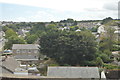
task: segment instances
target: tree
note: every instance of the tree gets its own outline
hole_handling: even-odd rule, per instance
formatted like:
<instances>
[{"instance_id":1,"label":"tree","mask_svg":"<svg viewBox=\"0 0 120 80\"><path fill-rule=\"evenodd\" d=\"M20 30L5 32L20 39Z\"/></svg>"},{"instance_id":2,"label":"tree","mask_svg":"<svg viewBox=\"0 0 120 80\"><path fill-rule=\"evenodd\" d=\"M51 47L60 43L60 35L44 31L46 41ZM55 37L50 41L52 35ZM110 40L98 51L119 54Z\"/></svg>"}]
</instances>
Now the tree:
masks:
<instances>
[{"instance_id":1,"label":"tree","mask_svg":"<svg viewBox=\"0 0 120 80\"><path fill-rule=\"evenodd\" d=\"M70 30L73 31L77 30L78 29L80 28L77 26L70 26Z\"/></svg>"},{"instance_id":2,"label":"tree","mask_svg":"<svg viewBox=\"0 0 120 80\"><path fill-rule=\"evenodd\" d=\"M9 37L14 36L18 36L15 31L11 30L13 29L9 29L5 32L6 36L5 36L8 40Z\"/></svg>"},{"instance_id":3,"label":"tree","mask_svg":"<svg viewBox=\"0 0 120 80\"><path fill-rule=\"evenodd\" d=\"M104 19L103 18L102 24L105 24L114 19L110 18L112 17L108 17Z\"/></svg>"},{"instance_id":4,"label":"tree","mask_svg":"<svg viewBox=\"0 0 120 80\"><path fill-rule=\"evenodd\" d=\"M103 62L107 63L110 62L110 59L108 55L103 53L103 54L100 55L100 56L103 61Z\"/></svg>"},{"instance_id":5,"label":"tree","mask_svg":"<svg viewBox=\"0 0 120 80\"><path fill-rule=\"evenodd\" d=\"M70 18L68 18L67 21L69 23L74 23L74 20Z\"/></svg>"},{"instance_id":6,"label":"tree","mask_svg":"<svg viewBox=\"0 0 120 80\"><path fill-rule=\"evenodd\" d=\"M98 27L92 27L90 30L93 32L97 32Z\"/></svg>"},{"instance_id":7,"label":"tree","mask_svg":"<svg viewBox=\"0 0 120 80\"><path fill-rule=\"evenodd\" d=\"M49 24L50 25L46 26L46 30L52 30L57 29L57 25L55 24L51 24L53 23Z\"/></svg>"},{"instance_id":8,"label":"tree","mask_svg":"<svg viewBox=\"0 0 120 80\"><path fill-rule=\"evenodd\" d=\"M113 49L113 45L115 41L115 36L114 31L116 31L112 28L108 26L105 27L106 33L107 34L105 34L100 42L99 47L100 45L100 50L103 51L107 49L108 50L112 51Z\"/></svg>"},{"instance_id":9,"label":"tree","mask_svg":"<svg viewBox=\"0 0 120 80\"><path fill-rule=\"evenodd\" d=\"M26 41L29 45L30 44L34 43L37 39L38 38L37 35L30 35L26 37Z\"/></svg>"},{"instance_id":10,"label":"tree","mask_svg":"<svg viewBox=\"0 0 120 80\"><path fill-rule=\"evenodd\" d=\"M78 24L76 20L75 19L73 26L76 26Z\"/></svg>"},{"instance_id":11,"label":"tree","mask_svg":"<svg viewBox=\"0 0 120 80\"><path fill-rule=\"evenodd\" d=\"M51 58L55 59L60 65L68 64L69 65L85 65L83 64L87 61L91 61L95 59L96 48L96 44L94 36L90 33L92 32L84 31L78 32L68 31L70 32L62 31L52 31L50 32L45 35L40 37L40 43L41 49L40 47L41 53L42 53L46 55Z\"/></svg>"},{"instance_id":12,"label":"tree","mask_svg":"<svg viewBox=\"0 0 120 80\"><path fill-rule=\"evenodd\" d=\"M103 62L101 58L99 57L97 57L96 60L96 65L101 67L103 64Z\"/></svg>"},{"instance_id":13,"label":"tree","mask_svg":"<svg viewBox=\"0 0 120 80\"><path fill-rule=\"evenodd\" d=\"M7 26L3 26L2 29L5 33L9 28Z\"/></svg>"},{"instance_id":14,"label":"tree","mask_svg":"<svg viewBox=\"0 0 120 80\"><path fill-rule=\"evenodd\" d=\"M38 31L40 30L44 30L45 32L45 23L41 23L40 22L36 23L33 27L30 32L30 34L34 34Z\"/></svg>"},{"instance_id":15,"label":"tree","mask_svg":"<svg viewBox=\"0 0 120 80\"><path fill-rule=\"evenodd\" d=\"M11 49L13 44L24 44L25 42L23 38L19 38L19 37L12 35L14 36L10 36L8 39L8 42L6 42L4 48L7 49Z\"/></svg>"}]
</instances>

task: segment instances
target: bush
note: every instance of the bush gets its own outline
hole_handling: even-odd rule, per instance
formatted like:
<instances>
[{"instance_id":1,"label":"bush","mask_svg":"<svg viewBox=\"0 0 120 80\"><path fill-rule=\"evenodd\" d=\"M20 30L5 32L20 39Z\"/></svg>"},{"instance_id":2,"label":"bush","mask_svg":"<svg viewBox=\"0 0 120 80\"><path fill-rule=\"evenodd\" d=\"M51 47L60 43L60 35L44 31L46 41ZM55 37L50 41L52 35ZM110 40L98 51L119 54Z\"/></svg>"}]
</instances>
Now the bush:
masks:
<instances>
[{"instance_id":1,"label":"bush","mask_svg":"<svg viewBox=\"0 0 120 80\"><path fill-rule=\"evenodd\" d=\"M103 67L105 67L107 69L120 69L120 66L109 64L105 64L104 62Z\"/></svg>"},{"instance_id":2,"label":"bush","mask_svg":"<svg viewBox=\"0 0 120 80\"><path fill-rule=\"evenodd\" d=\"M46 57L45 59L44 57L44 60L48 60L50 59Z\"/></svg>"},{"instance_id":3,"label":"bush","mask_svg":"<svg viewBox=\"0 0 120 80\"><path fill-rule=\"evenodd\" d=\"M57 64L51 64L48 66L60 66Z\"/></svg>"},{"instance_id":4,"label":"bush","mask_svg":"<svg viewBox=\"0 0 120 80\"><path fill-rule=\"evenodd\" d=\"M109 55L103 54L101 54L100 57L103 61L103 62L108 63L110 62L110 60L108 56Z\"/></svg>"}]
</instances>

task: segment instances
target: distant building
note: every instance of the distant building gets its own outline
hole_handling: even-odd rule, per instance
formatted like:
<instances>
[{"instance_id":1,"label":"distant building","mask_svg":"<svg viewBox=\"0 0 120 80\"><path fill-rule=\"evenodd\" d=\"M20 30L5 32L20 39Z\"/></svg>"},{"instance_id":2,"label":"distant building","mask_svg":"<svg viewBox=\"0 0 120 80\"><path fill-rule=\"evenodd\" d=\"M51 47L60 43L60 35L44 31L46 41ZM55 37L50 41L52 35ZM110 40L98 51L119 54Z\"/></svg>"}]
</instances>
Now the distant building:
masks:
<instances>
[{"instance_id":1,"label":"distant building","mask_svg":"<svg viewBox=\"0 0 120 80\"><path fill-rule=\"evenodd\" d=\"M4 31L0 31L0 39L4 37L5 36L5 32Z\"/></svg>"},{"instance_id":2,"label":"distant building","mask_svg":"<svg viewBox=\"0 0 120 80\"><path fill-rule=\"evenodd\" d=\"M97 33L105 33L106 32L104 26L105 25L100 25L102 26L98 27Z\"/></svg>"},{"instance_id":3,"label":"distant building","mask_svg":"<svg viewBox=\"0 0 120 80\"><path fill-rule=\"evenodd\" d=\"M78 32L82 30L78 29L75 31Z\"/></svg>"},{"instance_id":4,"label":"distant building","mask_svg":"<svg viewBox=\"0 0 120 80\"><path fill-rule=\"evenodd\" d=\"M15 57L16 60L23 61L29 61L38 60L39 56L39 45L37 44L13 44L12 48L12 52Z\"/></svg>"},{"instance_id":5,"label":"distant building","mask_svg":"<svg viewBox=\"0 0 120 80\"><path fill-rule=\"evenodd\" d=\"M25 29L19 29L17 33L19 36L25 37L27 32L29 32L29 30Z\"/></svg>"},{"instance_id":6,"label":"distant building","mask_svg":"<svg viewBox=\"0 0 120 80\"><path fill-rule=\"evenodd\" d=\"M48 67L47 77L48 76L49 77L53 77L68 78L78 78L79 79L80 77L81 80L84 79L88 79L93 80L91 79L98 80L100 79L99 71L97 67Z\"/></svg>"},{"instance_id":7,"label":"distant building","mask_svg":"<svg viewBox=\"0 0 120 80\"><path fill-rule=\"evenodd\" d=\"M97 24L100 22L80 22L76 25L80 28L83 28L90 29L99 25L101 24Z\"/></svg>"}]
</instances>

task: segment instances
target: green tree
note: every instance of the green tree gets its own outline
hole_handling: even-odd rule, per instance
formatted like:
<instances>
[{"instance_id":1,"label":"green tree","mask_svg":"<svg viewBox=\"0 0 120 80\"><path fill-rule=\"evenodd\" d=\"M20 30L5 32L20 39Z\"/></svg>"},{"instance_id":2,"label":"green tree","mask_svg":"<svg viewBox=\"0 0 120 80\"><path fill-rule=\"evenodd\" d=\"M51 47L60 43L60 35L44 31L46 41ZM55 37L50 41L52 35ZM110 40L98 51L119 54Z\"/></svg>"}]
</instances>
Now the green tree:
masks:
<instances>
[{"instance_id":1,"label":"green tree","mask_svg":"<svg viewBox=\"0 0 120 80\"><path fill-rule=\"evenodd\" d=\"M46 30L52 30L57 29L57 25L55 24L48 24L50 25L46 26Z\"/></svg>"},{"instance_id":2,"label":"green tree","mask_svg":"<svg viewBox=\"0 0 120 80\"><path fill-rule=\"evenodd\" d=\"M30 32L30 34L34 34L38 31L40 30L44 30L44 32L46 28L45 27L45 23L37 22L39 23L36 23L33 27Z\"/></svg>"},{"instance_id":3,"label":"green tree","mask_svg":"<svg viewBox=\"0 0 120 80\"><path fill-rule=\"evenodd\" d=\"M106 31L105 37L104 35L103 38L100 42L99 44L101 52L102 51L103 51L107 49L108 50L112 51L113 50L113 46L115 41L115 36L114 31L116 31L112 28L108 26L107 25L105 29Z\"/></svg>"},{"instance_id":4,"label":"green tree","mask_svg":"<svg viewBox=\"0 0 120 80\"><path fill-rule=\"evenodd\" d=\"M29 44L31 44L35 42L38 38L37 35L28 35L26 38L26 42Z\"/></svg>"},{"instance_id":5,"label":"green tree","mask_svg":"<svg viewBox=\"0 0 120 80\"><path fill-rule=\"evenodd\" d=\"M74 23L74 20L70 18L68 18L67 21L69 23Z\"/></svg>"},{"instance_id":6,"label":"green tree","mask_svg":"<svg viewBox=\"0 0 120 80\"><path fill-rule=\"evenodd\" d=\"M110 17L106 17L108 18L103 19L102 24L105 24L111 21L112 20L114 20Z\"/></svg>"},{"instance_id":7,"label":"green tree","mask_svg":"<svg viewBox=\"0 0 120 80\"><path fill-rule=\"evenodd\" d=\"M73 31L77 30L78 29L80 28L77 26L70 26L70 30Z\"/></svg>"},{"instance_id":8,"label":"green tree","mask_svg":"<svg viewBox=\"0 0 120 80\"><path fill-rule=\"evenodd\" d=\"M103 64L103 60L99 57L97 57L96 60L96 65L101 67Z\"/></svg>"},{"instance_id":9,"label":"green tree","mask_svg":"<svg viewBox=\"0 0 120 80\"><path fill-rule=\"evenodd\" d=\"M82 32L84 31L78 32L74 32L70 31L72 32L60 31L52 31L50 32L43 36L42 35L40 39L40 43L41 49L40 47L41 53L43 53L47 55L47 56L52 58L56 60L60 65L68 64L69 65L85 65L83 64L87 61L91 61L95 59L96 48L96 44L94 36L91 33L91 32L86 31Z\"/></svg>"},{"instance_id":10,"label":"green tree","mask_svg":"<svg viewBox=\"0 0 120 80\"><path fill-rule=\"evenodd\" d=\"M103 53L103 54L100 55L100 56L103 61L103 62L108 63L110 62L110 59L108 55Z\"/></svg>"},{"instance_id":11,"label":"green tree","mask_svg":"<svg viewBox=\"0 0 120 80\"><path fill-rule=\"evenodd\" d=\"M12 36L18 36L15 31L11 30L13 29L9 29L4 33L6 34L5 38L7 38L7 39Z\"/></svg>"},{"instance_id":12,"label":"green tree","mask_svg":"<svg viewBox=\"0 0 120 80\"><path fill-rule=\"evenodd\" d=\"M2 29L5 33L9 28L7 26L3 26Z\"/></svg>"},{"instance_id":13,"label":"green tree","mask_svg":"<svg viewBox=\"0 0 120 80\"><path fill-rule=\"evenodd\" d=\"M23 38L19 38L19 37L12 35L14 36L10 36L8 39L8 42L6 42L4 48L7 49L11 49L13 44L24 44L25 42Z\"/></svg>"}]
</instances>

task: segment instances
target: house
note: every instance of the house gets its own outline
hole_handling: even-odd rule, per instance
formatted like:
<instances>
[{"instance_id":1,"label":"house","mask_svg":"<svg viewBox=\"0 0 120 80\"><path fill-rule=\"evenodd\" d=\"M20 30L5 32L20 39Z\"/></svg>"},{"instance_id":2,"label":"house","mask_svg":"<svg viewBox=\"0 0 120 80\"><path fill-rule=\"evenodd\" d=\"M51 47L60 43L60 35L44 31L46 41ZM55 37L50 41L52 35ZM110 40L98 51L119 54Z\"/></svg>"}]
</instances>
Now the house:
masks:
<instances>
[{"instance_id":1,"label":"house","mask_svg":"<svg viewBox=\"0 0 120 80\"><path fill-rule=\"evenodd\" d=\"M53 77L68 78L73 78L84 79L88 79L92 80L90 79L99 80L100 78L98 67L48 67L47 77L48 76L49 77Z\"/></svg>"},{"instance_id":2,"label":"house","mask_svg":"<svg viewBox=\"0 0 120 80\"><path fill-rule=\"evenodd\" d=\"M37 44L13 44L12 49L13 54L16 60L21 61L31 61L38 60L39 56L39 45Z\"/></svg>"},{"instance_id":3,"label":"house","mask_svg":"<svg viewBox=\"0 0 120 80\"><path fill-rule=\"evenodd\" d=\"M25 29L19 29L17 33L19 36L25 37L27 32L29 32L29 30ZM29 28L28 27L28 29L29 29Z\"/></svg>"},{"instance_id":4,"label":"house","mask_svg":"<svg viewBox=\"0 0 120 80\"><path fill-rule=\"evenodd\" d=\"M0 31L0 39L4 37L5 36L5 32L4 31Z\"/></svg>"},{"instance_id":5,"label":"house","mask_svg":"<svg viewBox=\"0 0 120 80\"><path fill-rule=\"evenodd\" d=\"M3 73L12 74L16 71L14 70L19 67L20 63L18 62L16 62L18 61L13 58L15 57L9 56L2 56L2 65L0 65L2 67L2 71Z\"/></svg>"},{"instance_id":6,"label":"house","mask_svg":"<svg viewBox=\"0 0 120 80\"><path fill-rule=\"evenodd\" d=\"M19 36L23 36L24 38L25 34L22 29L19 29L17 33Z\"/></svg>"},{"instance_id":7,"label":"house","mask_svg":"<svg viewBox=\"0 0 120 80\"><path fill-rule=\"evenodd\" d=\"M98 25L100 25L99 22L80 22L76 25L80 28L83 28L90 29L97 26Z\"/></svg>"},{"instance_id":8,"label":"house","mask_svg":"<svg viewBox=\"0 0 120 80\"><path fill-rule=\"evenodd\" d=\"M98 27L97 33L105 33L106 32L104 27L106 26L102 25Z\"/></svg>"},{"instance_id":9,"label":"house","mask_svg":"<svg viewBox=\"0 0 120 80\"><path fill-rule=\"evenodd\" d=\"M23 67L25 66L21 66L21 63L15 59L14 58L13 56L2 56L1 62L2 62L0 65L0 70L2 74L7 74L11 75L9 74L18 75L38 75L39 73L38 69L36 67L28 66Z\"/></svg>"}]
</instances>

